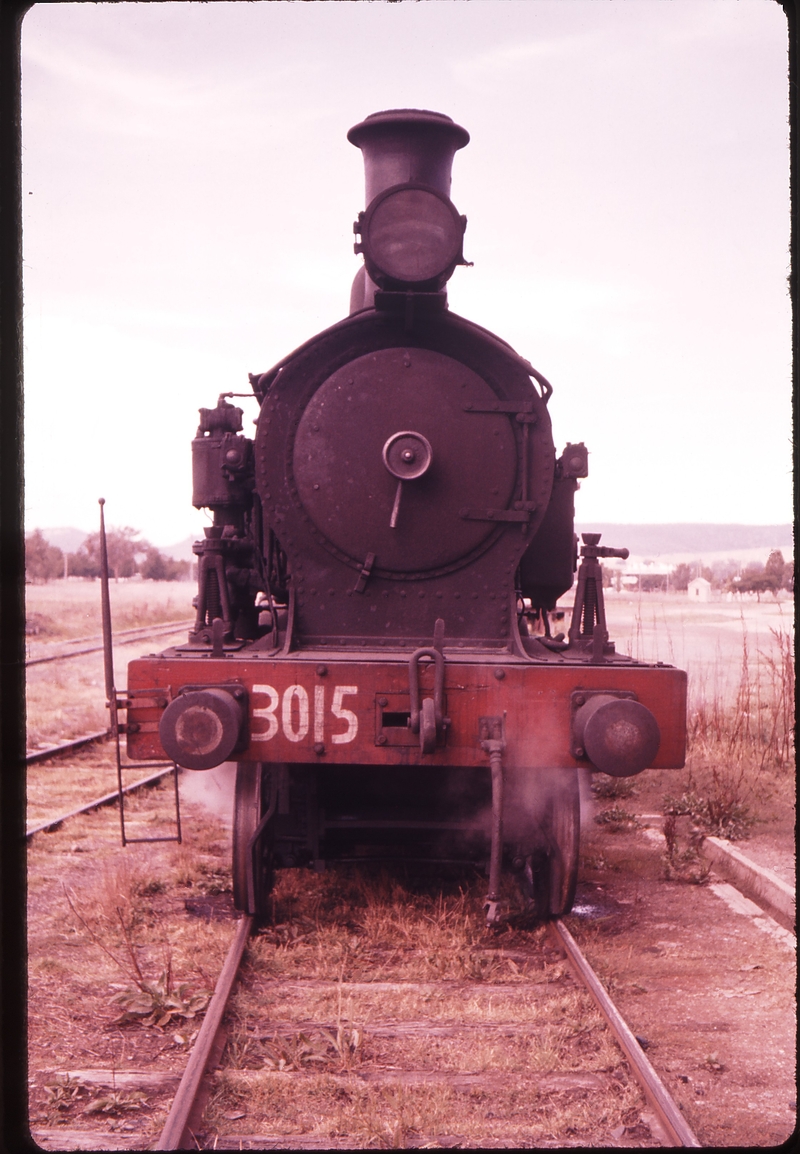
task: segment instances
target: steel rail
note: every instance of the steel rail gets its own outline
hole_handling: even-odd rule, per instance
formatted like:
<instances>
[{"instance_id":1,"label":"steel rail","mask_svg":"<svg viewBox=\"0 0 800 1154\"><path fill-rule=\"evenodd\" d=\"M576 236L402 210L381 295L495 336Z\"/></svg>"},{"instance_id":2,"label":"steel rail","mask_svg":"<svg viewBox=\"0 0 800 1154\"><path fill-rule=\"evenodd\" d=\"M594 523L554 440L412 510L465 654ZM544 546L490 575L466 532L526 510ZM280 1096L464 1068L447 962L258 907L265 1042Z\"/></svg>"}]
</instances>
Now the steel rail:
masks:
<instances>
[{"instance_id":1,"label":"steel rail","mask_svg":"<svg viewBox=\"0 0 800 1154\"><path fill-rule=\"evenodd\" d=\"M26 831L26 840L30 839L36 833L54 829L68 819L117 801L120 793L116 790L92 801L81 807L32 827ZM171 762L169 765L158 772L124 787L122 792L126 794L154 783L173 771L173 766ZM139 766L126 766L122 768L139 768Z\"/></svg>"},{"instance_id":2,"label":"steel rail","mask_svg":"<svg viewBox=\"0 0 800 1154\"><path fill-rule=\"evenodd\" d=\"M146 633L153 629L166 628L172 625L181 625L193 623L193 618L191 619L182 619L176 622L152 622L152 624L133 627L127 630L120 631L120 635L124 636L139 633ZM70 645L74 645L91 642L102 641L102 633L66 639L63 643L65 646Z\"/></svg>"},{"instance_id":3,"label":"steel rail","mask_svg":"<svg viewBox=\"0 0 800 1154\"><path fill-rule=\"evenodd\" d=\"M246 945L252 931L253 917L248 915L241 918L200 1029L164 1127L155 1148L161 1152L196 1147L190 1127L193 1111L200 1095L204 1076L209 1068L225 1010L237 976Z\"/></svg>"},{"instance_id":4,"label":"steel rail","mask_svg":"<svg viewBox=\"0 0 800 1154\"><path fill-rule=\"evenodd\" d=\"M64 742L44 749L26 752L26 764L30 764L56 756L108 738L110 734L108 730L103 730Z\"/></svg>"},{"instance_id":5,"label":"steel rail","mask_svg":"<svg viewBox=\"0 0 800 1154\"><path fill-rule=\"evenodd\" d=\"M254 919L248 915L241 919L171 1109L155 1149L166 1151L198 1148L194 1131L199 1127L203 1106L201 1095L204 1076L219 1059L222 1047L220 1043L220 1026L237 974ZM611 1000L569 931L560 919L548 925L557 947L564 953L582 985L591 993L630 1065L670 1144L677 1147L701 1148L701 1144L686 1122L628 1026ZM373 990L382 983L362 983ZM272 1144L275 1136L262 1136ZM481 1078L485 1075L465 1075ZM301 983L289 981L290 986Z\"/></svg>"},{"instance_id":6,"label":"steel rail","mask_svg":"<svg viewBox=\"0 0 800 1154\"><path fill-rule=\"evenodd\" d=\"M115 644L132 644L139 640L144 640L150 637L158 637L177 632L194 624L194 619L186 619L181 621L159 624L149 627L139 627L134 630L130 630L114 633L114 640ZM65 660L103 650L103 642L76 649L27 658L25 663L27 667L43 663ZM88 638L80 640L95 640Z\"/></svg>"},{"instance_id":7,"label":"steel rail","mask_svg":"<svg viewBox=\"0 0 800 1154\"><path fill-rule=\"evenodd\" d=\"M593 997L627 1059L646 1097L671 1141L676 1146L699 1148L701 1144L693 1133L627 1024L624 1020L563 922L559 919L549 924L550 932L560 949L564 951L571 966Z\"/></svg>"}]
</instances>

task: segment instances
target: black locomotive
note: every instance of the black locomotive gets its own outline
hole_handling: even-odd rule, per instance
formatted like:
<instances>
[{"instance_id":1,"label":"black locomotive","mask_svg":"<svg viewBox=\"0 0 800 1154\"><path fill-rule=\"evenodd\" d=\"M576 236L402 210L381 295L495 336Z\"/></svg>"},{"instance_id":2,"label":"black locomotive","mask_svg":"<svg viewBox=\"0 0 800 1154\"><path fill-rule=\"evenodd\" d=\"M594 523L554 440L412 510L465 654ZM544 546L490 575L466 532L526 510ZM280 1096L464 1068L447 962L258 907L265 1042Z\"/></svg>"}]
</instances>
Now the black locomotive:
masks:
<instances>
[{"instance_id":1,"label":"black locomotive","mask_svg":"<svg viewBox=\"0 0 800 1154\"><path fill-rule=\"evenodd\" d=\"M234 831L234 881L237 906L262 916L274 867L377 858L489 862L488 921L497 919L502 866L513 869L532 908L545 917L568 911L574 894L579 838L578 772L581 767L622 775L684 763L686 674L617 655L606 631L599 557L628 553L599 546L599 536L586 534L569 636L551 634L549 613L573 583L578 560L572 505L579 478L588 476L585 445L571 443L556 457L547 405L552 389L546 379L499 337L448 310L445 284L460 263L466 222L449 199L453 156L470 138L451 118L423 110L374 113L347 134L365 155L367 208L353 225L363 262L352 287L350 315L249 381L261 407L254 441L242 435L242 411L222 396L214 409L204 409L193 448L194 506L212 510L214 523L195 547L199 576L196 623L185 645L130 663L127 751L134 760L165 753L181 766L202 771L229 759L238 762Z\"/></svg>"}]
</instances>

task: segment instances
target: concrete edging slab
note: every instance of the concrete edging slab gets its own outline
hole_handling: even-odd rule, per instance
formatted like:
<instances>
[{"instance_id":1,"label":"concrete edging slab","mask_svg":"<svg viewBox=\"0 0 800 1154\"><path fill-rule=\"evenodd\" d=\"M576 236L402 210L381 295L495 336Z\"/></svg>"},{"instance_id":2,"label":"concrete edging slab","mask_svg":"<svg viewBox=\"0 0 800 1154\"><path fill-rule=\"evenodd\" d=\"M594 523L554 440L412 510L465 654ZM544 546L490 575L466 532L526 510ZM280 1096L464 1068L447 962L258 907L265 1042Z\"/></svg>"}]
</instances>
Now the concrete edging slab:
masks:
<instances>
[{"instance_id":1,"label":"concrete edging slab","mask_svg":"<svg viewBox=\"0 0 800 1154\"><path fill-rule=\"evenodd\" d=\"M796 891L770 869L758 865L724 839L708 836L703 841L701 851L730 881L788 930L795 933L796 907Z\"/></svg>"}]
</instances>

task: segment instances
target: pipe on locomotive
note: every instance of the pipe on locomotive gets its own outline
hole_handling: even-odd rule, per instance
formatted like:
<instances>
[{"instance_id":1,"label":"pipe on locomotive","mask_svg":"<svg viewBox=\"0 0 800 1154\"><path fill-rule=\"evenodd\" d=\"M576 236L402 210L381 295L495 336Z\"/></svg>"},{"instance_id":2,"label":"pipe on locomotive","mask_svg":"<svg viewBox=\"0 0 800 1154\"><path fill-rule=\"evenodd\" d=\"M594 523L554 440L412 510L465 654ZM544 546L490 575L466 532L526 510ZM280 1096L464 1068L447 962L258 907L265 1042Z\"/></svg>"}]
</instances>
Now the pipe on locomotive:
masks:
<instances>
[{"instance_id":1,"label":"pipe on locomotive","mask_svg":"<svg viewBox=\"0 0 800 1154\"><path fill-rule=\"evenodd\" d=\"M374 306L376 292L382 289L402 290L413 286L417 290L440 292L457 263L464 263L461 244L467 218L459 216L450 200L451 172L455 152L469 143L469 133L446 115L425 110L403 109L374 113L348 131L347 139L362 150L365 168L365 209L354 225L354 231L363 238L354 250L364 253L365 263L355 277L351 290L350 314Z\"/></svg>"}]
</instances>

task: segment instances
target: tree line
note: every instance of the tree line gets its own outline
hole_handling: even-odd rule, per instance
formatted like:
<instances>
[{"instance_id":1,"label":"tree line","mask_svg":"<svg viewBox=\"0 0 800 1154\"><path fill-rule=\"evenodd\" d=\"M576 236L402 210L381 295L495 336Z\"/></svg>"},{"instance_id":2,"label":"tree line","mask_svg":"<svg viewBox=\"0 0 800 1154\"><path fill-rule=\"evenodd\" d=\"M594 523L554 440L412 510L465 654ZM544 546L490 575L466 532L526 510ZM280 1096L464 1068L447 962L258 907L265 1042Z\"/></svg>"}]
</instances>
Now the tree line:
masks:
<instances>
[{"instance_id":1,"label":"tree line","mask_svg":"<svg viewBox=\"0 0 800 1154\"><path fill-rule=\"evenodd\" d=\"M793 592L794 576L794 565L792 561L786 562L780 550L772 550L765 564L757 562L750 563L740 572L732 561L711 568L685 564L678 565L670 576L671 587L680 591L688 589L689 582L697 576L703 576L714 588L729 592L750 593L771 593L776 596L781 589Z\"/></svg>"},{"instance_id":2,"label":"tree line","mask_svg":"<svg viewBox=\"0 0 800 1154\"><path fill-rule=\"evenodd\" d=\"M735 562L724 562L711 568L682 562L668 575L641 575L639 583L641 591L686 591L691 580L703 576L714 588L741 593L772 593L775 597L781 589L794 591L794 563L785 561L781 551L773 550L765 564L749 563L740 574ZM140 574L143 579L173 581L188 578L192 569L189 561L175 560L163 554L130 526L106 531L109 571L117 580ZM76 552L65 554L59 547L49 544L39 529L35 529L26 539L26 581L41 582L68 576L95 578L100 576L100 533L90 534ZM604 584L611 586L617 574L606 568L604 572Z\"/></svg>"},{"instance_id":3,"label":"tree line","mask_svg":"<svg viewBox=\"0 0 800 1154\"><path fill-rule=\"evenodd\" d=\"M139 531L129 527L109 529L106 535L109 572L116 579L133 577L138 574L144 579L174 581L185 579L190 575L191 565L187 560L176 560L164 554L142 537ZM44 582L68 576L95 578L100 576L100 532L89 535L75 552L67 553L47 541L40 529L35 529L25 539L25 559L26 581L30 583Z\"/></svg>"},{"instance_id":4,"label":"tree line","mask_svg":"<svg viewBox=\"0 0 800 1154\"><path fill-rule=\"evenodd\" d=\"M772 593L776 598L780 590L792 592L794 587L794 561L786 562L780 550L772 550L765 564L757 562L749 563L742 571L735 561L716 562L713 567L703 566L699 563L680 563L668 574L642 574L639 579L639 589L644 592L669 591L686 592L691 581L698 577L704 577L713 588L727 592L754 593L760 598L761 593ZM604 584L610 586L616 582L617 572L604 568Z\"/></svg>"}]
</instances>

